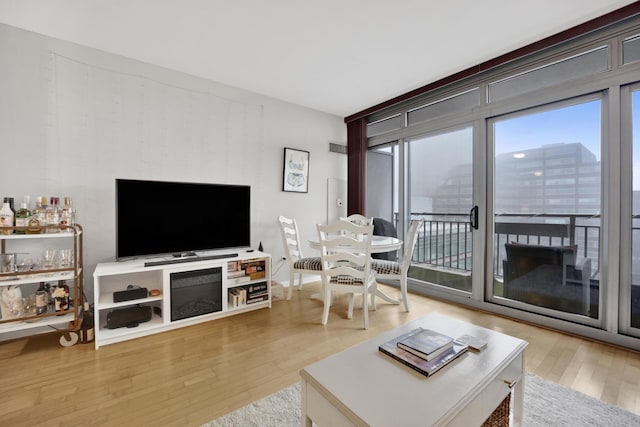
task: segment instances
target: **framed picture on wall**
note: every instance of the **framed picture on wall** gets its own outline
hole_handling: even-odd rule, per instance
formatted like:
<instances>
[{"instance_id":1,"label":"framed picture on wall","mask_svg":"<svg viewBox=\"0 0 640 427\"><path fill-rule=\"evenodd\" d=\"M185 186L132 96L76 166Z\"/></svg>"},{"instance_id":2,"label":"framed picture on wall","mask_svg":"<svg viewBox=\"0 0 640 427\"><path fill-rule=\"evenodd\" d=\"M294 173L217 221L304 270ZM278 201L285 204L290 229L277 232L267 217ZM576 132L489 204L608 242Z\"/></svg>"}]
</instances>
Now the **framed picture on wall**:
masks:
<instances>
[{"instance_id":1,"label":"framed picture on wall","mask_svg":"<svg viewBox=\"0 0 640 427\"><path fill-rule=\"evenodd\" d=\"M310 153L306 151L289 148L284 148L283 187L283 191L290 192L308 193L309 160Z\"/></svg>"}]
</instances>

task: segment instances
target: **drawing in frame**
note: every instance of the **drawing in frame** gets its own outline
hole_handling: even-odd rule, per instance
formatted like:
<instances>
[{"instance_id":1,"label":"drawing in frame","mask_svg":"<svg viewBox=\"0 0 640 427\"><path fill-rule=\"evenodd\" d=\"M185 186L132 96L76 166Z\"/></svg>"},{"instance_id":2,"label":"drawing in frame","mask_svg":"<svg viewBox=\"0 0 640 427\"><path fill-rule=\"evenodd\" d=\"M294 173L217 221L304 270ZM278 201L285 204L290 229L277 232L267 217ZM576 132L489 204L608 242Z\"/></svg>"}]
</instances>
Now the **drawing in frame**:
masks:
<instances>
[{"instance_id":1,"label":"drawing in frame","mask_svg":"<svg viewBox=\"0 0 640 427\"><path fill-rule=\"evenodd\" d=\"M284 147L283 187L283 191L291 192L308 193L309 162L310 153L307 151L289 148Z\"/></svg>"}]
</instances>

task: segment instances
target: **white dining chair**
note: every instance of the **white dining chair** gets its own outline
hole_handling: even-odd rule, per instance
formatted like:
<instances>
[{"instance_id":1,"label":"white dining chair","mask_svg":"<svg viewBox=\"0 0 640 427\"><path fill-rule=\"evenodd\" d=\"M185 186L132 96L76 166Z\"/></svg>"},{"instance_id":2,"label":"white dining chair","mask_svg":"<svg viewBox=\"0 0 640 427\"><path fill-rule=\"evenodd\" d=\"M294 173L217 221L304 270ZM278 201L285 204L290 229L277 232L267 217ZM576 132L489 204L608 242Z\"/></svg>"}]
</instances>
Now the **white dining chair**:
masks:
<instances>
[{"instance_id":1,"label":"white dining chair","mask_svg":"<svg viewBox=\"0 0 640 427\"><path fill-rule=\"evenodd\" d=\"M375 301L376 284L375 275L371 269L371 237L373 233L373 224L363 226L355 224L346 220L340 220L327 225L317 224L321 251L322 267L323 298L324 306L322 324L326 326L334 292L349 294L349 305L347 317L351 319L353 315L354 299L356 293L361 293L363 297L362 304L365 330L369 327L368 308L368 298L371 294L372 309L376 310Z\"/></svg>"},{"instance_id":2,"label":"white dining chair","mask_svg":"<svg viewBox=\"0 0 640 427\"><path fill-rule=\"evenodd\" d=\"M280 228L286 258L289 268L289 286L287 300L291 299L292 295L292 291L295 281L295 275L298 274L299 278L298 290L302 289L303 279L303 275L320 275L322 268L321 257L304 257L300 243L298 228L295 219L279 216L278 221Z\"/></svg>"},{"instance_id":3,"label":"white dining chair","mask_svg":"<svg viewBox=\"0 0 640 427\"><path fill-rule=\"evenodd\" d=\"M373 218L369 218L363 215L359 214L352 214L348 216L339 218L348 221L357 225L368 225L372 224L373 220Z\"/></svg>"},{"instance_id":4,"label":"white dining chair","mask_svg":"<svg viewBox=\"0 0 640 427\"><path fill-rule=\"evenodd\" d=\"M348 216L339 218L342 220L345 220L353 224L364 226L373 225L373 218L369 218L360 214L352 214ZM358 238L362 238L362 236L357 236Z\"/></svg>"},{"instance_id":5,"label":"white dining chair","mask_svg":"<svg viewBox=\"0 0 640 427\"><path fill-rule=\"evenodd\" d=\"M377 259L372 259L371 267L375 272L377 279L384 280L396 280L400 282L400 289L405 311L409 311L407 292L407 276L409 267L410 267L418 235L423 222L420 220L412 220L407 231L407 238L405 242L404 251L401 262Z\"/></svg>"}]
</instances>

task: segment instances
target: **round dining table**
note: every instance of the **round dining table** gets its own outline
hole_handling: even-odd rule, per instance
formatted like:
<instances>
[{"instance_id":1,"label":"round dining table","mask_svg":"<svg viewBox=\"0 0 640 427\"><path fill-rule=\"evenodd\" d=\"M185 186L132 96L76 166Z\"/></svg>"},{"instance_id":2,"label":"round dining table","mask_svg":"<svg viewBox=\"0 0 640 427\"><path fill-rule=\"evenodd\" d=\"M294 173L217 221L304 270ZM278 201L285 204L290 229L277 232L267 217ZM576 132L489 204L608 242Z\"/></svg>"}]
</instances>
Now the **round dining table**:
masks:
<instances>
[{"instance_id":1,"label":"round dining table","mask_svg":"<svg viewBox=\"0 0 640 427\"><path fill-rule=\"evenodd\" d=\"M394 237L373 235L371 243L371 253L381 253L394 251L400 249L402 246L402 240ZM309 244L312 249L320 250L320 244L318 240L308 240ZM345 248L346 251L349 248Z\"/></svg>"}]
</instances>

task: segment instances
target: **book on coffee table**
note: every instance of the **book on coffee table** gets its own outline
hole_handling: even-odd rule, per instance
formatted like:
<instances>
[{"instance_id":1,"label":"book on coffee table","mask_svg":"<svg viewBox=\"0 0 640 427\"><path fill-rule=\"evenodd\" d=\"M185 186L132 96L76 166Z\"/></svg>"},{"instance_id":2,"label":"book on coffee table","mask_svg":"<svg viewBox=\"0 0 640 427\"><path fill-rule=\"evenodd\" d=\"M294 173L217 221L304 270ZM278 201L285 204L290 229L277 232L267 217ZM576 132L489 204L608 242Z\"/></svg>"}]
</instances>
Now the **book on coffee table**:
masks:
<instances>
[{"instance_id":1,"label":"book on coffee table","mask_svg":"<svg viewBox=\"0 0 640 427\"><path fill-rule=\"evenodd\" d=\"M397 346L426 360L431 360L449 349L453 346L453 338L429 329L417 328L412 331L407 337L398 341Z\"/></svg>"},{"instance_id":2,"label":"book on coffee table","mask_svg":"<svg viewBox=\"0 0 640 427\"><path fill-rule=\"evenodd\" d=\"M408 337L413 331L394 338L380 345L378 350L387 355L422 374L426 376L432 375L439 370L450 363L457 358L468 351L468 345L454 341L451 347L447 350L431 360L426 360L399 347L398 342Z\"/></svg>"}]
</instances>

